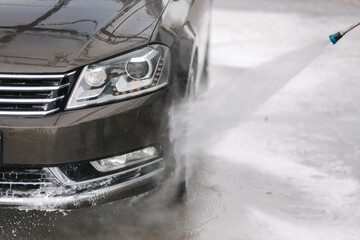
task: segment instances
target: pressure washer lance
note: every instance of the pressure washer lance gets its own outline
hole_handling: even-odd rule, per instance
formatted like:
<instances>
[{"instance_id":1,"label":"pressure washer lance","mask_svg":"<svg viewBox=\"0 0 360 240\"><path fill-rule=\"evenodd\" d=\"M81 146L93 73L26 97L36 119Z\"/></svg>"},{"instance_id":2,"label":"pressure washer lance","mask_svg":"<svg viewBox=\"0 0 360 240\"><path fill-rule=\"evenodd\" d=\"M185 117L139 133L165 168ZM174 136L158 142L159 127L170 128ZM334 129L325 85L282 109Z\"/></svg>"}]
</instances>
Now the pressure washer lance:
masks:
<instances>
[{"instance_id":1,"label":"pressure washer lance","mask_svg":"<svg viewBox=\"0 0 360 240\"><path fill-rule=\"evenodd\" d=\"M331 41L334 45L346 34L353 29L360 25L360 22L356 23L351 26L345 30L331 35L329 37Z\"/></svg>"}]
</instances>

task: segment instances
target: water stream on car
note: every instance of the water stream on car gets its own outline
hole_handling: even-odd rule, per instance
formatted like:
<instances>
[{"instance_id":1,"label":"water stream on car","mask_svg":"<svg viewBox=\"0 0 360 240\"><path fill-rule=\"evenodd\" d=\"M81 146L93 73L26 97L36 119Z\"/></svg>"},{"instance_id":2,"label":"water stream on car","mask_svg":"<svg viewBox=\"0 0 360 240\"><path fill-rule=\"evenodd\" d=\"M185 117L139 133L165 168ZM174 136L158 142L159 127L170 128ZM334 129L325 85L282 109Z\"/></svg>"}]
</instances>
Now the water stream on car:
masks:
<instances>
[{"instance_id":1,"label":"water stream on car","mask_svg":"<svg viewBox=\"0 0 360 240\"><path fill-rule=\"evenodd\" d=\"M255 111L265 102L295 77L319 55L329 45L329 40L316 42L296 50L281 55L259 66L243 71L238 75L214 80L210 88L193 101L187 102L174 108L170 114L172 119L172 140L181 142L181 146L177 147L177 156L187 155L189 159L200 152L206 152L216 144L216 140L229 130L237 126L242 120ZM188 175L191 175L194 162L188 160L187 165ZM186 139L186 147L183 147L183 141L178 139ZM186 125L186 132L181 126Z\"/></svg>"}]
</instances>

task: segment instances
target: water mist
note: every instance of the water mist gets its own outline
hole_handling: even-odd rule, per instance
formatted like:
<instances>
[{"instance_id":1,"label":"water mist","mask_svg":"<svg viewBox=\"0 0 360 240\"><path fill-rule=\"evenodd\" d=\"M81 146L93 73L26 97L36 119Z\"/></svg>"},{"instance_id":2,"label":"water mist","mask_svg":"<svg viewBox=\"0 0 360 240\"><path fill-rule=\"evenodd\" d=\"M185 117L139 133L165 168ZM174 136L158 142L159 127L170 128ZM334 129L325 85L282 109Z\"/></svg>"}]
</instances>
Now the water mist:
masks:
<instances>
[{"instance_id":1,"label":"water mist","mask_svg":"<svg viewBox=\"0 0 360 240\"><path fill-rule=\"evenodd\" d=\"M209 89L193 100L181 104L172 108L170 113L171 119L172 140L176 145L176 155L179 161L181 156L187 156L187 172L188 178L192 174L197 163L191 160L196 154L205 153L216 144L216 140L226 132L237 126L241 121L256 110L273 95L277 92L296 76L322 52L329 44L329 40L316 42L302 48L281 55L257 67L243 71L240 75L216 79Z\"/></svg>"}]
</instances>

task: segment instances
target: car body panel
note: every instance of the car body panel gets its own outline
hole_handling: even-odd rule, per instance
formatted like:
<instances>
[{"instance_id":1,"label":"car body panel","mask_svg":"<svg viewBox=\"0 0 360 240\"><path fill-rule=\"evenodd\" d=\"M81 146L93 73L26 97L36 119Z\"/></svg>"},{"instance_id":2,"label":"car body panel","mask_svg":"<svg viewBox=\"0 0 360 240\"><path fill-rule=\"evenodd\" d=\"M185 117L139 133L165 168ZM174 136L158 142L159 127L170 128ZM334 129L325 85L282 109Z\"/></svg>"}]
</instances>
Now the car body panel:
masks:
<instances>
[{"instance_id":1,"label":"car body panel","mask_svg":"<svg viewBox=\"0 0 360 240\"><path fill-rule=\"evenodd\" d=\"M87 160L94 160L113 156L153 144L159 144L165 147L169 147L168 134L168 112L170 101L171 87L155 93L123 102L86 109L62 112L48 117L40 118L12 118L2 119L3 144L2 165L49 166L72 163Z\"/></svg>"},{"instance_id":2,"label":"car body panel","mask_svg":"<svg viewBox=\"0 0 360 240\"><path fill-rule=\"evenodd\" d=\"M172 54L179 57L172 58L172 65L177 67L172 70L177 79L184 92L188 84L188 72L195 54L199 54L198 59L198 73L195 85L199 86L199 82L205 62L208 40L209 42L209 28L211 20L210 11L212 4L212 0L184 0L182 1L172 1L171 0L159 21L159 26L154 31L151 42L160 42L170 47Z\"/></svg>"},{"instance_id":3,"label":"car body panel","mask_svg":"<svg viewBox=\"0 0 360 240\"><path fill-rule=\"evenodd\" d=\"M73 1L69 0L57 1L19 1L7 1L1 0L0 5L0 73L53 73L66 72L83 66L147 44L159 18L168 1L137 0L131 1L115 1L111 0L103 1Z\"/></svg>"}]
</instances>

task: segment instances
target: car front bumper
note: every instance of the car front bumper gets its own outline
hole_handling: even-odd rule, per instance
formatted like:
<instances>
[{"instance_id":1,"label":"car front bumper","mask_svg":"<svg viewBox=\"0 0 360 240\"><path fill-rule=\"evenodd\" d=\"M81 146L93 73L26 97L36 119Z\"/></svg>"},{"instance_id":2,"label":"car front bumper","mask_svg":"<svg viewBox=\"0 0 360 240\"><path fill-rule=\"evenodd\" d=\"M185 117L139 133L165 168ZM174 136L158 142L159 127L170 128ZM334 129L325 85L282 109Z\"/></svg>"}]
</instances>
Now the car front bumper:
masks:
<instances>
[{"instance_id":1,"label":"car front bumper","mask_svg":"<svg viewBox=\"0 0 360 240\"><path fill-rule=\"evenodd\" d=\"M57 168L44 168L40 170L43 176L41 181L31 181L25 182L20 180L4 183L2 183L3 187L9 185L11 186L6 190L3 188L0 198L0 207L19 207L27 209L68 209L92 206L98 204L126 198L146 192L156 187L159 181L165 178L165 166L164 159L160 158L124 171L119 172L103 177L80 182L71 181ZM24 177L24 172L18 174ZM23 186L27 186L26 191Z\"/></svg>"},{"instance_id":2,"label":"car front bumper","mask_svg":"<svg viewBox=\"0 0 360 240\"><path fill-rule=\"evenodd\" d=\"M168 111L172 97L172 86L157 92L144 96L121 102L95 107L61 112L47 117L35 118L14 117L0 118L0 129L3 133L1 162L2 166L54 166L83 161L95 160L117 155L152 144L159 144L167 148L169 144L168 131Z\"/></svg>"},{"instance_id":3,"label":"car front bumper","mask_svg":"<svg viewBox=\"0 0 360 240\"><path fill-rule=\"evenodd\" d=\"M101 202L107 202L136 195L147 191L155 187L159 181L169 176L175 167L169 137L169 110L174 94L171 86L154 93L125 101L97 107L62 112L42 118L20 118L13 117L0 119L0 129L2 133L2 151L0 173L2 169L8 169L0 181L0 206L21 206L33 208L68 208L91 205ZM74 164L81 164L127 153L151 145L161 146L162 152L160 157L126 169L112 172L108 175L91 178L85 181L74 180L62 172L61 168ZM26 171L39 171L36 182L25 180L21 181L21 176L26 176L21 171ZM24 186L32 186L30 191L24 191Z\"/></svg>"}]
</instances>

